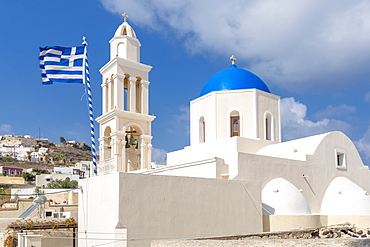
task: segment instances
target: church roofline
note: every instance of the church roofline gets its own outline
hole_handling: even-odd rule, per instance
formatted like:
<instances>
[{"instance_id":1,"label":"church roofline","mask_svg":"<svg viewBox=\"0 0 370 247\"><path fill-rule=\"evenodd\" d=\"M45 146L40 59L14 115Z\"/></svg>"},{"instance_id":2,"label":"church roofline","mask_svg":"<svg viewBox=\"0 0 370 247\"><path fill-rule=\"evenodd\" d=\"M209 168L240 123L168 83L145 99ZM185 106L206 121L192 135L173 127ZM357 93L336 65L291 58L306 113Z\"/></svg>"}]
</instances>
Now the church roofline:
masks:
<instances>
[{"instance_id":1,"label":"church roofline","mask_svg":"<svg viewBox=\"0 0 370 247\"><path fill-rule=\"evenodd\" d=\"M229 90L217 91L213 91L202 96L196 98L190 101L191 103L196 102L204 98L209 97L212 95L218 94L233 93L233 94L238 93L249 92L253 92L255 91L268 97L275 99L280 99L280 96L257 89L253 88L254 89L245 89Z\"/></svg>"},{"instance_id":2,"label":"church roofline","mask_svg":"<svg viewBox=\"0 0 370 247\"><path fill-rule=\"evenodd\" d=\"M284 142L270 145L262 148L255 154L259 155L268 156L278 158L282 158L296 160L306 161L306 155L314 155L319 146L326 137L330 135L334 135L338 133L342 134L344 133L337 131L333 132L329 132L312 136L302 138Z\"/></svg>"},{"instance_id":3,"label":"church roofline","mask_svg":"<svg viewBox=\"0 0 370 247\"><path fill-rule=\"evenodd\" d=\"M142 70L145 72L150 72L152 68L152 66L148 65L125 59L119 57L115 57L115 58L106 63L99 71L101 74L110 69L111 67L117 65L114 63L117 63L119 65L124 65L133 68L137 69Z\"/></svg>"},{"instance_id":4,"label":"church roofline","mask_svg":"<svg viewBox=\"0 0 370 247\"><path fill-rule=\"evenodd\" d=\"M126 35L121 35L123 36L115 36L112 38L111 39L109 42L111 44L112 44L114 40L124 39L126 38L132 41L134 41L138 43L140 48L141 44L140 41L136 38L131 37Z\"/></svg>"},{"instance_id":5,"label":"church roofline","mask_svg":"<svg viewBox=\"0 0 370 247\"><path fill-rule=\"evenodd\" d=\"M108 121L117 116L119 117L133 119L131 120L138 121L145 121L143 122L149 121L153 121L156 117L151 115L141 114L134 112L125 111L116 109L114 109L110 111L95 119L97 123L102 124Z\"/></svg>"}]
</instances>

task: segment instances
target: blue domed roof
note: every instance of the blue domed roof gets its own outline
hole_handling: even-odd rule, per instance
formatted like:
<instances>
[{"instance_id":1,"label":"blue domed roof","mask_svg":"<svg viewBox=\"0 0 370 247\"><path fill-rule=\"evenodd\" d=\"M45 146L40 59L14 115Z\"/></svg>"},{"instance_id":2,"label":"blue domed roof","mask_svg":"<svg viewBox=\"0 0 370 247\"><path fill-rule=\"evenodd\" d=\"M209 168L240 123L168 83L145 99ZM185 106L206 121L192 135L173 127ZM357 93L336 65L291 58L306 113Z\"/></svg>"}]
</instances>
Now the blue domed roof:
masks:
<instances>
[{"instance_id":1,"label":"blue domed roof","mask_svg":"<svg viewBox=\"0 0 370 247\"><path fill-rule=\"evenodd\" d=\"M247 89L258 89L270 93L270 91L266 84L256 75L251 72L241 68L237 68L235 64L231 64L230 68L222 70L211 77L202 89L200 96L202 96L214 91L230 90Z\"/></svg>"}]
</instances>

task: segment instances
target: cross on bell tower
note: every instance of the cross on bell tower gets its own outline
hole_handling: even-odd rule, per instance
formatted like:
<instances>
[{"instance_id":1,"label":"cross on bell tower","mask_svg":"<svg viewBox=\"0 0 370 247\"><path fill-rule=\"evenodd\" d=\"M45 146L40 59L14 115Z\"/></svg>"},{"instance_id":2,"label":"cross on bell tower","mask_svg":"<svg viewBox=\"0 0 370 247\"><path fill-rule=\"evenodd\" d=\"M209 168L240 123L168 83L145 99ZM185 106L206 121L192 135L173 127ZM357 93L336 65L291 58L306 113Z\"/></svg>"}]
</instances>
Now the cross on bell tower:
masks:
<instances>
[{"instance_id":1,"label":"cross on bell tower","mask_svg":"<svg viewBox=\"0 0 370 247\"><path fill-rule=\"evenodd\" d=\"M124 17L124 21L125 23L128 17L129 19L129 16L125 13L127 12L123 13L122 16Z\"/></svg>"}]
</instances>

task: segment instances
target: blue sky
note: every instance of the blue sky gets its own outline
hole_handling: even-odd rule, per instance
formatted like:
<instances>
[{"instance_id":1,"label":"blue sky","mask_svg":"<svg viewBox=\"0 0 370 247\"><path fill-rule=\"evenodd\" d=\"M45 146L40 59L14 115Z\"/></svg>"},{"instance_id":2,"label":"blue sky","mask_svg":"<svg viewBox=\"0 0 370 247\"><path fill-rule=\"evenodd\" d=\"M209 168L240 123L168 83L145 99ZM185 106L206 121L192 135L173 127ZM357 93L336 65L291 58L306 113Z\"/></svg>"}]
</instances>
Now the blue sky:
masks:
<instances>
[{"instance_id":1,"label":"blue sky","mask_svg":"<svg viewBox=\"0 0 370 247\"><path fill-rule=\"evenodd\" d=\"M283 139L288 140L335 130L343 131L355 142L366 164L370 164L370 116L369 112L370 94L370 3L366 1L313 1L299 2L292 0L241 1L237 0L190 0L186 1L176 0L84 0L74 1L19 0L0 2L0 45L1 105L0 134L31 135L38 137L40 128L42 137L58 142L61 135L70 140L89 142L88 115L83 85L57 84L42 87L38 62L39 46L57 45L66 46L79 46L83 36L87 36L95 118L101 114L101 77L98 71L109 59L109 41L122 21L122 12L128 12L128 21L135 31L141 43L141 62L154 66L150 75L150 113L157 116L153 123L154 160L161 161L165 152L176 150L189 144L189 101L197 97L203 86L212 75L230 65L229 57L233 53L237 58L236 64L257 74L269 87L271 92L281 96Z\"/></svg>"}]
</instances>

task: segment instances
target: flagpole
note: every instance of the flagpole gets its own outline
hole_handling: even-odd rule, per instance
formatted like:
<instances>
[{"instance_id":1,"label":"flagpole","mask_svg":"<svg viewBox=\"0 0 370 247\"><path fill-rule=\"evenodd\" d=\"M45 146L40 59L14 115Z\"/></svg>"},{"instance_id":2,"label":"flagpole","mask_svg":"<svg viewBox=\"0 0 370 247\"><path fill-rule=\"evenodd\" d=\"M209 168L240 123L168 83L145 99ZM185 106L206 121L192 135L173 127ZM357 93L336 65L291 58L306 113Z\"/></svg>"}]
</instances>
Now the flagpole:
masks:
<instances>
[{"instance_id":1,"label":"flagpole","mask_svg":"<svg viewBox=\"0 0 370 247\"><path fill-rule=\"evenodd\" d=\"M92 98L90 80L89 70L87 56L87 46L88 44L85 37L83 37L83 41L82 43L84 46L84 51L83 72L83 82L87 90L87 94L89 115L90 126L91 140L91 148L93 163L94 171L94 175L97 175L96 151L95 146L95 141L94 120L93 113Z\"/></svg>"}]
</instances>

